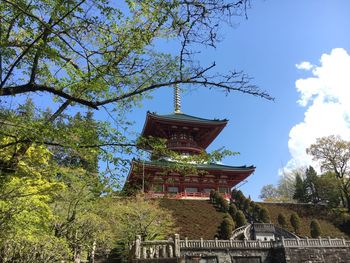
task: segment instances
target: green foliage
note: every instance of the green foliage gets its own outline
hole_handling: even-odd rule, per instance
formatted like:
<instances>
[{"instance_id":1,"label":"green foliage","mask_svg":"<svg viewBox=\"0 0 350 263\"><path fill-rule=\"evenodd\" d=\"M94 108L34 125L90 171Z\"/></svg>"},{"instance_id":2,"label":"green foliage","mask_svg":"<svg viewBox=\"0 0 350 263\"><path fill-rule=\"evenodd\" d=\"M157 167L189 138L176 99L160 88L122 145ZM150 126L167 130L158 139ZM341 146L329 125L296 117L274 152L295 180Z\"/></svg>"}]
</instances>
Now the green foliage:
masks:
<instances>
[{"instance_id":1,"label":"green foliage","mask_svg":"<svg viewBox=\"0 0 350 263\"><path fill-rule=\"evenodd\" d=\"M294 199L300 202L304 203L308 202L309 198L307 191L307 188L305 183L299 174L296 175L295 184L295 193L294 191L293 199Z\"/></svg>"},{"instance_id":2,"label":"green foliage","mask_svg":"<svg viewBox=\"0 0 350 263\"><path fill-rule=\"evenodd\" d=\"M261 210L260 208L259 217L260 221L264 223L270 223L270 218L268 210L266 208L262 208Z\"/></svg>"},{"instance_id":3,"label":"green foliage","mask_svg":"<svg viewBox=\"0 0 350 263\"><path fill-rule=\"evenodd\" d=\"M335 175L341 191L343 198L342 203L348 210L350 213L350 141L346 141L337 136L332 135L327 137L318 138L315 144L313 144L307 149L307 153L311 155L314 158L312 159L320 162L322 170L328 172L333 172Z\"/></svg>"},{"instance_id":4,"label":"green foliage","mask_svg":"<svg viewBox=\"0 0 350 263\"><path fill-rule=\"evenodd\" d=\"M229 207L228 211L232 218L235 218L235 214L236 214L238 210L235 204L233 203L232 202L229 206Z\"/></svg>"},{"instance_id":5,"label":"green foliage","mask_svg":"<svg viewBox=\"0 0 350 263\"><path fill-rule=\"evenodd\" d=\"M216 199L217 201L217 203L220 208L222 212L228 212L229 206L228 202L223 196L219 194L218 198Z\"/></svg>"},{"instance_id":6,"label":"green foliage","mask_svg":"<svg viewBox=\"0 0 350 263\"><path fill-rule=\"evenodd\" d=\"M287 228L287 220L285 216L283 214L279 213L278 216L277 220L279 225L283 228Z\"/></svg>"},{"instance_id":7,"label":"green foliage","mask_svg":"<svg viewBox=\"0 0 350 263\"><path fill-rule=\"evenodd\" d=\"M310 224L310 233L312 238L316 238L320 237L321 233L321 228L318 221L316 220L312 220Z\"/></svg>"},{"instance_id":8,"label":"green foliage","mask_svg":"<svg viewBox=\"0 0 350 263\"><path fill-rule=\"evenodd\" d=\"M226 215L228 216L225 216L220 226L220 235L219 235L221 239L225 239L226 240L231 238L233 229L235 228L234 223L231 217L232 216Z\"/></svg>"},{"instance_id":9,"label":"green foliage","mask_svg":"<svg viewBox=\"0 0 350 263\"><path fill-rule=\"evenodd\" d=\"M332 208L338 207L340 205L341 199L341 195L342 193L340 184L336 177L336 175L332 172L328 172L324 174L323 174L319 177L318 178L315 184L319 201L320 202Z\"/></svg>"},{"instance_id":10,"label":"green foliage","mask_svg":"<svg viewBox=\"0 0 350 263\"><path fill-rule=\"evenodd\" d=\"M115 212L111 218L111 220L115 220L117 231L117 236L116 238L119 250L123 259L127 261L130 246L135 239L136 235L141 235L142 240L158 240L167 239L172 234L176 233L177 229L174 225L174 220L170 212L160 207L157 201L153 200L145 200L142 196L137 196L134 198L117 201L111 199L110 202L114 202Z\"/></svg>"},{"instance_id":11,"label":"green foliage","mask_svg":"<svg viewBox=\"0 0 350 263\"><path fill-rule=\"evenodd\" d=\"M291 225L293 228L295 233L298 234L300 228L301 220L300 222L300 218L297 213L292 213L290 217L290 221Z\"/></svg>"},{"instance_id":12,"label":"green foliage","mask_svg":"<svg viewBox=\"0 0 350 263\"><path fill-rule=\"evenodd\" d=\"M304 183L307 190L308 196L308 200L315 204L319 202L320 197L319 196L317 184L318 184L319 178L316 172L312 166L310 166L306 169L305 174L305 178Z\"/></svg>"},{"instance_id":13,"label":"green foliage","mask_svg":"<svg viewBox=\"0 0 350 263\"><path fill-rule=\"evenodd\" d=\"M246 218L244 214L240 209L235 215L234 221L236 222L236 227L240 227L246 225L247 223L247 222Z\"/></svg>"}]
</instances>

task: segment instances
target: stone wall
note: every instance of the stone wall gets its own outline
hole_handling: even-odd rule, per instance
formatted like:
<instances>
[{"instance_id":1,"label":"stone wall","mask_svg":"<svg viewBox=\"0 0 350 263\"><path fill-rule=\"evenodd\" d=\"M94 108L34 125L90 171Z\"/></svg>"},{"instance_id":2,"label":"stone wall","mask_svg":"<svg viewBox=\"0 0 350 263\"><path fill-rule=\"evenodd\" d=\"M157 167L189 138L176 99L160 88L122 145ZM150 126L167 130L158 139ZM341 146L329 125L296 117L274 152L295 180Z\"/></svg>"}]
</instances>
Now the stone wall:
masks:
<instances>
[{"instance_id":1,"label":"stone wall","mask_svg":"<svg viewBox=\"0 0 350 263\"><path fill-rule=\"evenodd\" d=\"M174 238L164 241L143 241L138 237L134 244L132 252L134 256L133 262L147 263L156 262L173 263L174 262L185 263L294 263L298 262L313 263L350 263L350 242L343 239L283 239L275 241L245 240L201 240L180 240L179 235L175 235Z\"/></svg>"}]
</instances>

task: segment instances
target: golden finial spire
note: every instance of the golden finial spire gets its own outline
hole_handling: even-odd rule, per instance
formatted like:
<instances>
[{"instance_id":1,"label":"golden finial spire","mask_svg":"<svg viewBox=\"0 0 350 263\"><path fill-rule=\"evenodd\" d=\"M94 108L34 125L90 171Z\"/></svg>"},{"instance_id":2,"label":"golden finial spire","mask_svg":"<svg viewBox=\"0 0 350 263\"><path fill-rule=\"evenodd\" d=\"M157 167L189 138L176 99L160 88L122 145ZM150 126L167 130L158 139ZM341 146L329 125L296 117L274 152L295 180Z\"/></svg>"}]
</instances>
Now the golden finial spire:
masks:
<instances>
[{"instance_id":1,"label":"golden finial spire","mask_svg":"<svg viewBox=\"0 0 350 263\"><path fill-rule=\"evenodd\" d=\"M177 113L181 113L181 103L180 92L179 88L177 84L175 84L174 89L174 112Z\"/></svg>"}]
</instances>

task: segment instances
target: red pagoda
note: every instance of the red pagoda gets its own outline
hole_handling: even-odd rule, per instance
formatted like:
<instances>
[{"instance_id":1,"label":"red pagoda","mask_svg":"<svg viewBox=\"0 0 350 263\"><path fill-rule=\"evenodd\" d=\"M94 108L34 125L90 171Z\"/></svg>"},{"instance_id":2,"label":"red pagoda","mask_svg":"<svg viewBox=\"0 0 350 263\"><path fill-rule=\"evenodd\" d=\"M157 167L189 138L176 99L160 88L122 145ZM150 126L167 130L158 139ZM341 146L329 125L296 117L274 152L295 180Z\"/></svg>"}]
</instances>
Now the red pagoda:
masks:
<instances>
[{"instance_id":1,"label":"red pagoda","mask_svg":"<svg viewBox=\"0 0 350 263\"><path fill-rule=\"evenodd\" d=\"M194 174L181 174L165 168L172 164L171 160L164 158L146 161L133 159L131 166L124 188L135 189L142 189L146 194L157 197L166 196L178 198L208 198L211 190L216 190L223 194L228 198L232 188L243 181L256 170L254 166L231 166L214 163L194 164L196 173ZM180 154L186 156L198 154L205 150L224 128L227 124L227 120L211 120L192 116L181 113L180 108L179 88L175 87L175 113L167 115L159 115L148 112L141 136L146 137L152 136L166 139L167 148Z\"/></svg>"}]
</instances>

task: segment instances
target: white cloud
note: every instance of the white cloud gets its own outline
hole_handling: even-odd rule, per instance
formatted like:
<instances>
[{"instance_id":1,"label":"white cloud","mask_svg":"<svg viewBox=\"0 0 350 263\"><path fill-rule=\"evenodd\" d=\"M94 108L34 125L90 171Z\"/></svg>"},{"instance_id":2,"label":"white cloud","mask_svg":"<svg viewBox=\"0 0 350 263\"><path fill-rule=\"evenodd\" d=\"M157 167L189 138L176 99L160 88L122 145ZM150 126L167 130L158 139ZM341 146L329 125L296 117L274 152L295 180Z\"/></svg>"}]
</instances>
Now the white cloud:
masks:
<instances>
[{"instance_id":1,"label":"white cloud","mask_svg":"<svg viewBox=\"0 0 350 263\"><path fill-rule=\"evenodd\" d=\"M304 61L300 63L295 65L297 69L306 70L311 70L309 69L313 68L313 66L310 62L306 61Z\"/></svg>"},{"instance_id":2,"label":"white cloud","mask_svg":"<svg viewBox=\"0 0 350 263\"><path fill-rule=\"evenodd\" d=\"M290 130L288 145L291 157L284 169L289 170L302 166L312 165L318 167L312 161L311 157L306 154L306 148L316 141L316 138L333 134L338 135L347 140L350 140L350 56L344 49L338 48L332 50L330 54L322 54L320 61L320 65L308 67L312 63L306 62L300 63L295 67L309 70L312 76L304 79L298 79L296 82L296 89L300 94L300 98L297 103L306 108L303 121L297 124Z\"/></svg>"}]
</instances>

